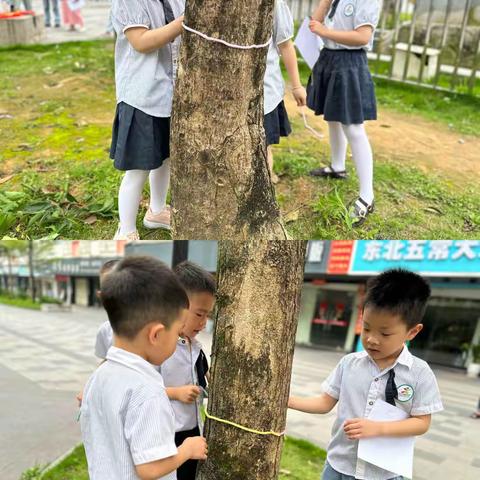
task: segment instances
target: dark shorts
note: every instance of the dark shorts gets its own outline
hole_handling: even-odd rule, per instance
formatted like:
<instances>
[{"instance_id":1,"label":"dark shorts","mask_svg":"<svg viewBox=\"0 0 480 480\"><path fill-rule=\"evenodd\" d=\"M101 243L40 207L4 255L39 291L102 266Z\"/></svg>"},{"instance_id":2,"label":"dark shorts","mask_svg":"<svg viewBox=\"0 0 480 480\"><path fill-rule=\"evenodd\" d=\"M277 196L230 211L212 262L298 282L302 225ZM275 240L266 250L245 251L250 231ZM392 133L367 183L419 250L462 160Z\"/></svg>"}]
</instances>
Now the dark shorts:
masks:
<instances>
[{"instance_id":1,"label":"dark shorts","mask_svg":"<svg viewBox=\"0 0 480 480\"><path fill-rule=\"evenodd\" d=\"M165 159L169 158L170 152L170 118L154 117L143 112L121 101L117 106L113 127L110 158L114 160L114 167L123 171L139 169L144 170L152 170L160 167Z\"/></svg>"},{"instance_id":2,"label":"dark shorts","mask_svg":"<svg viewBox=\"0 0 480 480\"><path fill-rule=\"evenodd\" d=\"M355 50L330 50L324 48L321 52L320 56L314 67L307 86L307 106L318 115L324 115L325 121L336 121L345 125L360 124L367 120L376 120L377 112L374 85L368 66L368 61L366 53L363 49Z\"/></svg>"},{"instance_id":3,"label":"dark shorts","mask_svg":"<svg viewBox=\"0 0 480 480\"><path fill-rule=\"evenodd\" d=\"M287 112L283 100L276 108L275 110L264 116L264 126L267 146L280 143L280 137L286 137L292 132Z\"/></svg>"},{"instance_id":4,"label":"dark shorts","mask_svg":"<svg viewBox=\"0 0 480 480\"><path fill-rule=\"evenodd\" d=\"M196 460L189 460L186 462L177 469L177 480L195 480L196 472L198 461ZM195 429L187 431L177 432L175 435L175 443L177 447L181 445L185 439L190 437L199 436L200 432L198 426Z\"/></svg>"}]
</instances>

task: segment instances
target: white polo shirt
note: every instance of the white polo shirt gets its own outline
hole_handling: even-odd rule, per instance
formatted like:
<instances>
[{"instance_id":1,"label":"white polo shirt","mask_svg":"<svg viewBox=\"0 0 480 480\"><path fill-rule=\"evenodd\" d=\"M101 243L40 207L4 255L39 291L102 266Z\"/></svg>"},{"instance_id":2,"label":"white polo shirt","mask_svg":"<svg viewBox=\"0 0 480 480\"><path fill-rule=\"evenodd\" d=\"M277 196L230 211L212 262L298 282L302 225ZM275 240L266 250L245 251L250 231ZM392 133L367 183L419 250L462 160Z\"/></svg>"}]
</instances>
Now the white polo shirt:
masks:
<instances>
[{"instance_id":1,"label":"white polo shirt","mask_svg":"<svg viewBox=\"0 0 480 480\"><path fill-rule=\"evenodd\" d=\"M191 348L186 339L178 338L177 347L173 355L164 362L160 369L164 383L166 387L175 387L189 385L198 385L198 379L195 364L199 356L202 345L195 339L192 341ZM172 400L171 402L175 415L175 432L191 430L198 426L202 429L202 421L200 413L200 407L203 401L203 397L199 397L198 401L191 404L187 404L177 401ZM96 339L95 348L95 355L101 359L105 359L109 349L113 344L113 332L109 321L105 321L99 328Z\"/></svg>"},{"instance_id":2,"label":"white polo shirt","mask_svg":"<svg viewBox=\"0 0 480 480\"><path fill-rule=\"evenodd\" d=\"M170 117L180 45L180 35L173 41L159 49L149 53L140 53L134 49L127 39L125 33L129 28L142 27L152 30L165 26L166 22L162 1L156 0L113 0L111 12L112 25L117 35L115 47L115 74L117 103L124 102L136 108L149 115L157 117ZM185 0L168 0L176 19L185 11Z\"/></svg>"},{"instance_id":3,"label":"white polo shirt","mask_svg":"<svg viewBox=\"0 0 480 480\"><path fill-rule=\"evenodd\" d=\"M86 452L90 480L137 480L135 466L177 455L177 449L175 444L174 413L166 393L162 378L156 367L137 355L112 346L107 353L107 361L98 368L89 379L84 391L80 420L83 440ZM163 480L176 480L176 471L160 478Z\"/></svg>"},{"instance_id":4,"label":"white polo shirt","mask_svg":"<svg viewBox=\"0 0 480 480\"><path fill-rule=\"evenodd\" d=\"M272 40L270 43L267 58L266 68L264 80L264 114L266 115L272 112L280 103L284 99L285 91L284 82L281 70L280 63L279 45L291 39L294 34L294 24L292 16L288 6L284 0L275 0L273 33Z\"/></svg>"},{"instance_id":5,"label":"white polo shirt","mask_svg":"<svg viewBox=\"0 0 480 480\"><path fill-rule=\"evenodd\" d=\"M193 339L191 345L191 349L189 342L183 338L178 338L177 347L173 355L169 358L161 365L160 370L165 383L166 387L177 387L187 385L198 385L198 378L195 364L199 356L202 345L197 340ZM202 421L200 413L200 406L204 397L200 396L197 401L191 404L187 404L176 400L171 400L172 406L175 413L175 428L177 432L191 430L198 426L202 432Z\"/></svg>"},{"instance_id":6,"label":"white polo shirt","mask_svg":"<svg viewBox=\"0 0 480 480\"><path fill-rule=\"evenodd\" d=\"M329 29L343 31L352 31L364 25L369 25L375 30L379 21L380 11L380 4L379 0L340 0L335 14L332 19L329 18L330 10L325 18L324 23ZM373 48L374 35L373 34L368 44L360 47L356 46L350 46L336 43L335 41L322 37L325 47L329 49L351 49L353 50L362 48L369 51Z\"/></svg>"},{"instance_id":7,"label":"white polo shirt","mask_svg":"<svg viewBox=\"0 0 480 480\"><path fill-rule=\"evenodd\" d=\"M358 440L349 440L342 428L346 419L367 417L377 399L385 400L385 391L389 370L395 369L395 382L399 395L396 405L412 416L431 414L441 411L443 407L436 379L428 364L424 361L412 355L406 345L394 365L382 371L366 352L354 353L344 356L335 369L322 384L323 391L338 400L337 417L332 428L332 437L328 447L327 461L335 470L345 475L353 476L357 479L376 480L386 480L398 476L357 458Z\"/></svg>"},{"instance_id":8,"label":"white polo shirt","mask_svg":"<svg viewBox=\"0 0 480 480\"><path fill-rule=\"evenodd\" d=\"M108 350L113 344L113 331L110 322L107 320L100 326L97 332L96 340L95 345L95 355L102 360L106 358Z\"/></svg>"}]
</instances>

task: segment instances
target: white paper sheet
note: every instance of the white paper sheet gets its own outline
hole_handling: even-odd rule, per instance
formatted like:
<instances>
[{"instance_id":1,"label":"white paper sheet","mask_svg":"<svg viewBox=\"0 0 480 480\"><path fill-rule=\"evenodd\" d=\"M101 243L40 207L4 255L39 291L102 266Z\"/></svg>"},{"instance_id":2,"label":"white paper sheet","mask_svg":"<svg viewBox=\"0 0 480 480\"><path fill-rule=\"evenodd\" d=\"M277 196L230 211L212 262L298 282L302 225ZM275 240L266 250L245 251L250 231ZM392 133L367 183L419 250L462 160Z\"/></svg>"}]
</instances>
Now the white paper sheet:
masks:
<instances>
[{"instance_id":1,"label":"white paper sheet","mask_svg":"<svg viewBox=\"0 0 480 480\"><path fill-rule=\"evenodd\" d=\"M373 437L375 438L360 439L358 450L358 457L370 463L388 471L412 479L414 447L415 437ZM404 411L387 403L382 400L377 400L374 405L368 419L378 421L397 421L409 418L409 415Z\"/></svg>"},{"instance_id":2,"label":"white paper sheet","mask_svg":"<svg viewBox=\"0 0 480 480\"><path fill-rule=\"evenodd\" d=\"M320 37L309 30L309 24L310 20L308 16L303 22L298 32L294 43L298 49L301 55L312 70L321 52L320 51L323 47L323 43Z\"/></svg>"}]
</instances>

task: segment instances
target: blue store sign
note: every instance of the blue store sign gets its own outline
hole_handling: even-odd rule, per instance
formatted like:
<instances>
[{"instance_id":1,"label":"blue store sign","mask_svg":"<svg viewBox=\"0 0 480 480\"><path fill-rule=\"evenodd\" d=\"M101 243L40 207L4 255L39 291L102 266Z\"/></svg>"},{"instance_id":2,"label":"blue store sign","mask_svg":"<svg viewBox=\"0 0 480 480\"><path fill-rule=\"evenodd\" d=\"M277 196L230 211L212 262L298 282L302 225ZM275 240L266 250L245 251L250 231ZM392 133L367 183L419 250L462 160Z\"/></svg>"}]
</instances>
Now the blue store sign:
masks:
<instances>
[{"instance_id":1,"label":"blue store sign","mask_svg":"<svg viewBox=\"0 0 480 480\"><path fill-rule=\"evenodd\" d=\"M480 241L468 240L459 240L415 241L398 240L394 241L356 241L349 271L353 275L375 274L387 269L402 267L425 275L436 276L480 277Z\"/></svg>"}]
</instances>

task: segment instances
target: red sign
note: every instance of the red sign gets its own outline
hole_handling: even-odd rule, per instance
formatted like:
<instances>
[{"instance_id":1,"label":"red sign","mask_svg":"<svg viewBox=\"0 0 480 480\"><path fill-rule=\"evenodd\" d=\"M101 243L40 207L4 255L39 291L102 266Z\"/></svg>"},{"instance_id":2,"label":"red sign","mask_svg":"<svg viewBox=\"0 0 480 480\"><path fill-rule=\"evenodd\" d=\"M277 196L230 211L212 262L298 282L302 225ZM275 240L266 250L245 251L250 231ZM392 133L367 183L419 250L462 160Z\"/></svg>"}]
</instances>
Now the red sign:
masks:
<instances>
[{"instance_id":1,"label":"red sign","mask_svg":"<svg viewBox=\"0 0 480 480\"><path fill-rule=\"evenodd\" d=\"M72 254L73 257L77 257L79 254L80 241L79 240L75 240L71 242Z\"/></svg>"},{"instance_id":2,"label":"red sign","mask_svg":"<svg viewBox=\"0 0 480 480\"><path fill-rule=\"evenodd\" d=\"M327 270L327 274L348 274L353 252L355 242L352 240L347 241L332 241L330 245L330 251Z\"/></svg>"},{"instance_id":3,"label":"red sign","mask_svg":"<svg viewBox=\"0 0 480 480\"><path fill-rule=\"evenodd\" d=\"M363 321L363 306L365 294L365 286L363 285L359 285L358 292L360 299L361 299L358 306L358 310L356 323L355 328L355 335L359 335L362 333Z\"/></svg>"}]
</instances>

